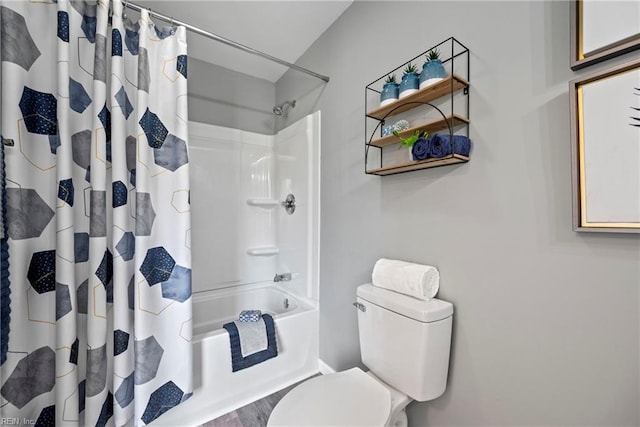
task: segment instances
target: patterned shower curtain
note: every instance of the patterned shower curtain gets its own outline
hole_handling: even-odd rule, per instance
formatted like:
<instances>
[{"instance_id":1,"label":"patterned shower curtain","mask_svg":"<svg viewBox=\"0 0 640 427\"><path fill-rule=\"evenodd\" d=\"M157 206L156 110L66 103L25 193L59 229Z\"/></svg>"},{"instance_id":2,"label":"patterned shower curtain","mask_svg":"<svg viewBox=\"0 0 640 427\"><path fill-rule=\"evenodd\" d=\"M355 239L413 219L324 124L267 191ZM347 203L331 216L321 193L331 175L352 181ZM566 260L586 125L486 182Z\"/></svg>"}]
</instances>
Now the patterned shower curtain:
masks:
<instances>
[{"instance_id":1,"label":"patterned shower curtain","mask_svg":"<svg viewBox=\"0 0 640 427\"><path fill-rule=\"evenodd\" d=\"M2 332L8 332L8 348L0 370L0 417L38 425L145 425L192 395L190 213L187 134L187 65L185 28L157 28L144 10L137 24L124 18L121 1L36 0L1 2L2 136L16 145L5 149L8 242L10 259L10 312L0 313Z\"/></svg>"}]
</instances>

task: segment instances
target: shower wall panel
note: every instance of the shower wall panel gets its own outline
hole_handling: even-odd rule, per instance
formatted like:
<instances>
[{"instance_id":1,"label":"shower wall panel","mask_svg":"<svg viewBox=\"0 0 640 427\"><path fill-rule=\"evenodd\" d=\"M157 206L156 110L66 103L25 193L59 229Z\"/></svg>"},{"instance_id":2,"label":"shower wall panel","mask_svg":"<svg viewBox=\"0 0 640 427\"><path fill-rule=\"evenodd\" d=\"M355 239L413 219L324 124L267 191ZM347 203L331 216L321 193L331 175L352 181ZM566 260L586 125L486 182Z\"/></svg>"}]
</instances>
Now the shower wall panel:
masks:
<instances>
[{"instance_id":1,"label":"shower wall panel","mask_svg":"<svg viewBox=\"0 0 640 427\"><path fill-rule=\"evenodd\" d=\"M244 285L273 279L276 261L274 256L252 256L246 253L249 248L275 247L274 210L248 205L247 199L273 199L272 189L273 161L273 136L264 135L216 126L190 122L189 127L190 134L192 227L190 236L193 260L193 288L194 292Z\"/></svg>"},{"instance_id":2,"label":"shower wall panel","mask_svg":"<svg viewBox=\"0 0 640 427\"><path fill-rule=\"evenodd\" d=\"M292 272L292 280L288 282L281 282L281 286L300 297L318 301L318 273L317 269L319 261L318 249L319 235L319 185L320 111L303 118L279 132L275 137L274 149L275 157L275 186L278 197L283 201L290 193L296 196L296 209L294 214L290 215L283 209L278 210L275 220L276 240L280 251L277 261L278 272Z\"/></svg>"}]
</instances>

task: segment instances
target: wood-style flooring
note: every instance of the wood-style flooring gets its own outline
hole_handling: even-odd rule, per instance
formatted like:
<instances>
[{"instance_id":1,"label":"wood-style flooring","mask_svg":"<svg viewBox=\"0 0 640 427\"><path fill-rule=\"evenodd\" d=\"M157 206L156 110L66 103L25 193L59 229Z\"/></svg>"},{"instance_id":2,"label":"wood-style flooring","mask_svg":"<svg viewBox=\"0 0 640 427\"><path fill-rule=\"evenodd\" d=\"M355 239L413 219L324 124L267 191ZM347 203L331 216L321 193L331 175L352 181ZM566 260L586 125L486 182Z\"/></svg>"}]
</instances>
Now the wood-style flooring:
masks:
<instances>
[{"instance_id":1,"label":"wood-style flooring","mask_svg":"<svg viewBox=\"0 0 640 427\"><path fill-rule=\"evenodd\" d=\"M292 389L300 383L293 385L252 403L242 407L234 411L221 416L200 426L202 427L265 427L270 414L277 403Z\"/></svg>"}]
</instances>

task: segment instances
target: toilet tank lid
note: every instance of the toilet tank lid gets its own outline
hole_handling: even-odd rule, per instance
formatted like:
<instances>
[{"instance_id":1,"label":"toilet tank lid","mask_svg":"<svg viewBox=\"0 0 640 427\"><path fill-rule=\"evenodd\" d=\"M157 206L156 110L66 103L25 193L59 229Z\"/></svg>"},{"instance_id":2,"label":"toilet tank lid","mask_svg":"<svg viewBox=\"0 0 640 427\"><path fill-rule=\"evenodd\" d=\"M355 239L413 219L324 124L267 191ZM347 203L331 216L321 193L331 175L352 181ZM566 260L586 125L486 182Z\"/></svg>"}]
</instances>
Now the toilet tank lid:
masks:
<instances>
[{"instance_id":1,"label":"toilet tank lid","mask_svg":"<svg viewBox=\"0 0 640 427\"><path fill-rule=\"evenodd\" d=\"M434 298L427 300L422 300L392 291L374 286L369 283L361 285L357 288L357 296L373 304L424 323L434 322L445 319L453 314L453 305L446 301Z\"/></svg>"}]
</instances>

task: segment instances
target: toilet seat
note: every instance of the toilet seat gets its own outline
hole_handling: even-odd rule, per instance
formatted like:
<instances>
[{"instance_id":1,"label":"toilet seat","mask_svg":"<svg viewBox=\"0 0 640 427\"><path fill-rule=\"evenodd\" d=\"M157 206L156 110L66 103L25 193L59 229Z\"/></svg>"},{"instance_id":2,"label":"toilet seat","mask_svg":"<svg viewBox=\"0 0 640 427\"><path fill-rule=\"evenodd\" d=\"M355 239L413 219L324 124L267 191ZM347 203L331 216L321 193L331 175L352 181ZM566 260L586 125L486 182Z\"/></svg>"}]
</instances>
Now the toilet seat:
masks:
<instances>
[{"instance_id":1,"label":"toilet seat","mask_svg":"<svg viewBox=\"0 0 640 427\"><path fill-rule=\"evenodd\" d=\"M346 371L316 377L304 382L285 395L272 412L267 423L267 427L296 426L384 426L390 414L391 406L391 393L387 388L357 367Z\"/></svg>"}]
</instances>

